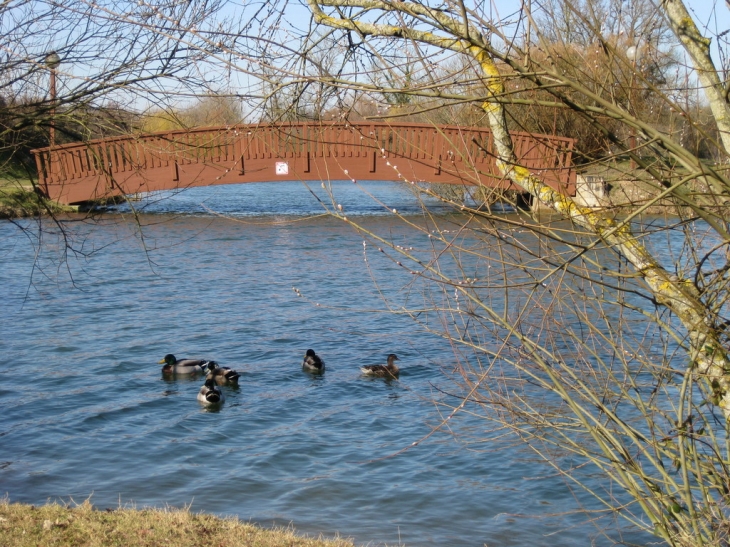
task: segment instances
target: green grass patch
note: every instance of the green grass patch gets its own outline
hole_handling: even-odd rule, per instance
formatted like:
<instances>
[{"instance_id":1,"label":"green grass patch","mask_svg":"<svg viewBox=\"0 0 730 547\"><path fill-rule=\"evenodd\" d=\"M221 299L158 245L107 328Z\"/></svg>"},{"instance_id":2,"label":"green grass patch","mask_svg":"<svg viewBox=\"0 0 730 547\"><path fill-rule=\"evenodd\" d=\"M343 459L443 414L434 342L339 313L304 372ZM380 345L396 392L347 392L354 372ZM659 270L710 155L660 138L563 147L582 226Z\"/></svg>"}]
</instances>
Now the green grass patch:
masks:
<instances>
[{"instance_id":1,"label":"green grass patch","mask_svg":"<svg viewBox=\"0 0 730 547\"><path fill-rule=\"evenodd\" d=\"M266 529L242 522L234 518L223 518L176 509L131 509L125 508L97 510L88 501L73 507L51 503L40 507L22 504L11 504L6 501L0 503L0 545L8 547L65 546L103 547L113 546L138 547L164 546L169 547L187 547L194 545L241 547L353 547L352 541L343 539L315 539L297 535L289 528Z\"/></svg>"},{"instance_id":2,"label":"green grass patch","mask_svg":"<svg viewBox=\"0 0 730 547\"><path fill-rule=\"evenodd\" d=\"M26 185L20 181L14 180L13 181L0 179L0 218L16 218L68 212L76 210L70 207L64 206L47 199L36 193L28 180Z\"/></svg>"}]
</instances>

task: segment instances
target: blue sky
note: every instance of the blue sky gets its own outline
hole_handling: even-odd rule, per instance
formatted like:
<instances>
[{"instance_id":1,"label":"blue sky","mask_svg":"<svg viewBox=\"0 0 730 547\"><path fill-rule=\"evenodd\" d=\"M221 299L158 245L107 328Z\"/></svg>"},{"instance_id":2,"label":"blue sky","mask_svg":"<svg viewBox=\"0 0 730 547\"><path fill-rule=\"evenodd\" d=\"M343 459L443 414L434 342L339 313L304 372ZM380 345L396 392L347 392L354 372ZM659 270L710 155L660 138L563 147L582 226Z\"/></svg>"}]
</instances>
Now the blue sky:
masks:
<instances>
[{"instance_id":1,"label":"blue sky","mask_svg":"<svg viewBox=\"0 0 730 547\"><path fill-rule=\"evenodd\" d=\"M730 11L727 7L724 0L690 0L685 3L702 31L705 30L708 37L713 35L713 54L715 61L719 66L717 49L718 41L714 36L730 29ZM728 40L730 36L725 35L722 40Z\"/></svg>"},{"instance_id":2,"label":"blue sky","mask_svg":"<svg viewBox=\"0 0 730 547\"><path fill-rule=\"evenodd\" d=\"M720 33L730 27L730 12L727 8L724 0L690 0L685 4L695 17L698 24L707 26L710 31L714 32L718 29Z\"/></svg>"},{"instance_id":3,"label":"blue sky","mask_svg":"<svg viewBox=\"0 0 730 547\"><path fill-rule=\"evenodd\" d=\"M718 43L716 36L724 31L730 29L730 10L726 7L725 0L685 0L697 23L707 36L713 37L713 54L717 66L721 67L720 56L715 49ZM523 0L485 0L484 12L493 15L495 19L514 18L514 14L518 11L523 4ZM224 82L226 77L232 77L234 85L244 87L248 78L243 74L239 74L238 78L224 67L211 65L211 74L206 74L213 82L218 81ZM256 9L266 5L265 0L228 0L226 10L231 9L230 16L237 11L239 15L243 10ZM67 65L61 67L59 85L69 85L73 79L72 74L81 75L91 75L89 66L73 66ZM286 8L286 16L293 19L297 24L307 26L308 14L303 6L298 6L299 2L292 0ZM721 39L725 45L730 46L725 40L730 39L730 33ZM532 0L535 10L542 0ZM158 0L143 0L152 4ZM91 65L99 64L99 57L94 57L97 61ZM298 17L298 10L302 11L302 17ZM211 27L216 24L211 21Z\"/></svg>"}]
</instances>

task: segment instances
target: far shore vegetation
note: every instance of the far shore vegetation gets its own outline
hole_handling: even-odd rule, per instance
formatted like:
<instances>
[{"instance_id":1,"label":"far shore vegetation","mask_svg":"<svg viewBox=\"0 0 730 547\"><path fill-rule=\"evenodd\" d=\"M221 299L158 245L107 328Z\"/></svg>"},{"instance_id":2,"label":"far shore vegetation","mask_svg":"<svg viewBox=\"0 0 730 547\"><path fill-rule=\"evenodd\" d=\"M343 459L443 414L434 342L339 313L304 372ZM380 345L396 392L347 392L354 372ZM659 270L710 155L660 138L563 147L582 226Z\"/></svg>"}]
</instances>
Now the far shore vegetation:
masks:
<instances>
[{"instance_id":1,"label":"far shore vegetation","mask_svg":"<svg viewBox=\"0 0 730 547\"><path fill-rule=\"evenodd\" d=\"M3 500L0 504L0 544L4 547L69 546L102 547L107 546L143 547L164 545L168 547L187 547L195 545L238 547L353 547L354 543L348 539L338 538L330 539L306 537L289 528L267 529L232 518L223 518L184 509L95 508L88 500L78 505L64 505L53 503L41 506L13 503Z\"/></svg>"}]
</instances>

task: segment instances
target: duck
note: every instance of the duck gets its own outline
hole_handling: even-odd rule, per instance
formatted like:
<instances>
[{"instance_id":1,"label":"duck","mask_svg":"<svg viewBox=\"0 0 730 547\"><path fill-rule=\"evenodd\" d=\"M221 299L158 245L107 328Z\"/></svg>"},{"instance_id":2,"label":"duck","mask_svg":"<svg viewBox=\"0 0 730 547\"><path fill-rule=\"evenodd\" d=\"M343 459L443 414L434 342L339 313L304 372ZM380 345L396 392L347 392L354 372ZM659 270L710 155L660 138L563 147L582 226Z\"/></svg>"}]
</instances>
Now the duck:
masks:
<instances>
[{"instance_id":1,"label":"duck","mask_svg":"<svg viewBox=\"0 0 730 547\"><path fill-rule=\"evenodd\" d=\"M387 364L369 365L360 367L361 372L366 375L370 376L392 378L397 378L399 374L399 369L395 362L398 358L396 355L391 353L387 357Z\"/></svg>"},{"instance_id":2,"label":"duck","mask_svg":"<svg viewBox=\"0 0 730 547\"><path fill-rule=\"evenodd\" d=\"M217 384L222 385L228 383L233 384L237 384L240 376L238 372L228 367L221 367L214 361L210 361L207 365L208 372L205 380L213 379Z\"/></svg>"},{"instance_id":3,"label":"duck","mask_svg":"<svg viewBox=\"0 0 730 547\"><path fill-rule=\"evenodd\" d=\"M319 373L323 373L325 370L325 363L312 349L308 349L305 354L302 364L302 367L305 371Z\"/></svg>"},{"instance_id":4,"label":"duck","mask_svg":"<svg viewBox=\"0 0 730 547\"><path fill-rule=\"evenodd\" d=\"M162 371L163 374L195 374L203 372L211 361L192 359L182 359L178 360L173 354L168 354L157 364L164 364Z\"/></svg>"},{"instance_id":5,"label":"duck","mask_svg":"<svg viewBox=\"0 0 730 547\"><path fill-rule=\"evenodd\" d=\"M205 404L219 404L224 402L225 398L222 391L216 384L215 379L206 379L197 396L197 400Z\"/></svg>"}]
</instances>

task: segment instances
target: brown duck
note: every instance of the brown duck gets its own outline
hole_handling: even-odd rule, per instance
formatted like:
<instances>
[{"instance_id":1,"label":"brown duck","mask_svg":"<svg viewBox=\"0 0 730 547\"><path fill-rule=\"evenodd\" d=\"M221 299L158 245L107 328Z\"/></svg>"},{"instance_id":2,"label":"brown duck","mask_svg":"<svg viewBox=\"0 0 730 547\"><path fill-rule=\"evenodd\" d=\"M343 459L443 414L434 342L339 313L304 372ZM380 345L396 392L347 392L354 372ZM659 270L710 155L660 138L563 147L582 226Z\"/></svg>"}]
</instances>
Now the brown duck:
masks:
<instances>
[{"instance_id":1,"label":"brown duck","mask_svg":"<svg viewBox=\"0 0 730 547\"><path fill-rule=\"evenodd\" d=\"M369 365L360 367L361 372L366 375L380 377L393 378L397 378L399 374L399 369L395 362L399 358L394 354L389 354L387 357L387 364Z\"/></svg>"}]
</instances>

